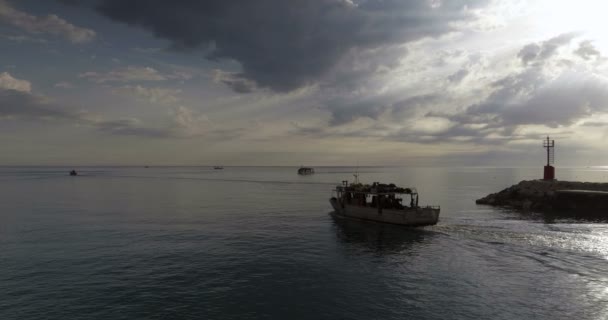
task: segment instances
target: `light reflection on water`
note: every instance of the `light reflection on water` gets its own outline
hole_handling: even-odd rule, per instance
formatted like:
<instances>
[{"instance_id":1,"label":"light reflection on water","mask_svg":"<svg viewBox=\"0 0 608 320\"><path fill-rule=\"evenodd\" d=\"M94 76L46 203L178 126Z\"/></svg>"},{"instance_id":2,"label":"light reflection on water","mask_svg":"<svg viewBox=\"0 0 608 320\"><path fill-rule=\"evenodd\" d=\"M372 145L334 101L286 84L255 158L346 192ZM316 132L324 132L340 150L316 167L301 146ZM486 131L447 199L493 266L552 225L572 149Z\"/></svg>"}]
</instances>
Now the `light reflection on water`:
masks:
<instances>
[{"instance_id":1,"label":"light reflection on water","mask_svg":"<svg viewBox=\"0 0 608 320\"><path fill-rule=\"evenodd\" d=\"M333 185L352 177L353 168L316 168L316 175L298 176L295 168L229 168L219 171L208 168L79 168L80 177L67 177L68 168L0 168L0 318L5 319L90 319L211 318L368 319L372 318L461 319L604 319L608 314L608 224L524 214L474 204L475 199L541 173L538 169L448 168L359 168L361 180L390 182L419 188L422 204L436 204L442 207L439 225L416 229L331 219L328 199ZM601 169L559 169L560 179L579 177L589 181L607 181Z\"/></svg>"}]
</instances>

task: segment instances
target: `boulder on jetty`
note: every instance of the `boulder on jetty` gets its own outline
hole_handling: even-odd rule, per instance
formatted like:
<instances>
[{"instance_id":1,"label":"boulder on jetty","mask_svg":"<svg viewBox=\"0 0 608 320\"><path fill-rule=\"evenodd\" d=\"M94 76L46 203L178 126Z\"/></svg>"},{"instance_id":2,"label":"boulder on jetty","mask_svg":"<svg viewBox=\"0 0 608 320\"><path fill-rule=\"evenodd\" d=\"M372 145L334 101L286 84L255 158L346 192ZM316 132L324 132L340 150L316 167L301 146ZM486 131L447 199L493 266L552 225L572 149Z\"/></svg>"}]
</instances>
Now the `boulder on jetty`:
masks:
<instances>
[{"instance_id":1,"label":"boulder on jetty","mask_svg":"<svg viewBox=\"0 0 608 320\"><path fill-rule=\"evenodd\" d=\"M608 183L598 183L582 182L562 181L554 180L550 181L542 180L531 180L529 181L524 181L496 193L491 194L483 198L476 200L476 204L481 204L527 210L538 211L604 211L608 209Z\"/></svg>"}]
</instances>

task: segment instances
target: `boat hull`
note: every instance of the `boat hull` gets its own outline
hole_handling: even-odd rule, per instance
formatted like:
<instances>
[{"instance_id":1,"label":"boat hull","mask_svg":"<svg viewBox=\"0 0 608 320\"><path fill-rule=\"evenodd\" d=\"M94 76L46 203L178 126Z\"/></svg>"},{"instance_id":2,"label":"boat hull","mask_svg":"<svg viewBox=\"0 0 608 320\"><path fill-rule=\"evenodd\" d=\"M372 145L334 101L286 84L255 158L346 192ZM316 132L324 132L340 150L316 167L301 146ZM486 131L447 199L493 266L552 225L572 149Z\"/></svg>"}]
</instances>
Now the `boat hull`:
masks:
<instances>
[{"instance_id":1,"label":"boat hull","mask_svg":"<svg viewBox=\"0 0 608 320\"><path fill-rule=\"evenodd\" d=\"M386 223L410 226L418 226L433 225L437 223L439 217L440 209L429 207L407 208L398 210L392 209L382 209L380 213L378 208L370 207L365 207L346 204L341 204L337 198L331 198L330 202L335 211L334 214L340 216L350 218L372 221Z\"/></svg>"}]
</instances>

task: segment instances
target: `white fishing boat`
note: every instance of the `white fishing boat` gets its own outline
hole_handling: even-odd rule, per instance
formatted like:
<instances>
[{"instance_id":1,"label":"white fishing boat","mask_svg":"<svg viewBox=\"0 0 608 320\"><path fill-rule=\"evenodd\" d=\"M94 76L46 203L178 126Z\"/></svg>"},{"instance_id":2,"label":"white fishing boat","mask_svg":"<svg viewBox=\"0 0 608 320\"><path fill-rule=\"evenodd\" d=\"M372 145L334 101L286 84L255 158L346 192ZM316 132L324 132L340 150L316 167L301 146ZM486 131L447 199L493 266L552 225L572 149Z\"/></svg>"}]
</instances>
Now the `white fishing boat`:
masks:
<instances>
[{"instance_id":1,"label":"white fishing boat","mask_svg":"<svg viewBox=\"0 0 608 320\"><path fill-rule=\"evenodd\" d=\"M419 194L415 188L404 188L396 186L393 184L383 184L375 182L371 185L358 183L357 175L355 175L355 183L349 185L348 181L343 181L342 185L338 185L334 191L330 202L334 210L333 214L338 217L352 218L387 223L411 226L416 226L433 225L438 222L440 210L440 206L419 206L418 201ZM409 198L409 203L403 203L405 198Z\"/></svg>"}]
</instances>

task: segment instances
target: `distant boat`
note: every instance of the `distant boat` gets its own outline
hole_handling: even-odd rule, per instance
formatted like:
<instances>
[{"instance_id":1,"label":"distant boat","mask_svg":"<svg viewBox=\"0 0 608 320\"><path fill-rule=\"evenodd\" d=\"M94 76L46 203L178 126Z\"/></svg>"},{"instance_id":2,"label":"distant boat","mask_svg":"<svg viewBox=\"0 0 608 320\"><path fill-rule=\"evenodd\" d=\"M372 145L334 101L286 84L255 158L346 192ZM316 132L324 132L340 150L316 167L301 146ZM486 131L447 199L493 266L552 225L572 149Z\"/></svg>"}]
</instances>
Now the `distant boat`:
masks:
<instances>
[{"instance_id":1,"label":"distant boat","mask_svg":"<svg viewBox=\"0 0 608 320\"><path fill-rule=\"evenodd\" d=\"M214 166L213 169L216 170L220 170L224 169L223 166Z\"/></svg>"},{"instance_id":2,"label":"distant boat","mask_svg":"<svg viewBox=\"0 0 608 320\"><path fill-rule=\"evenodd\" d=\"M69 173L70 176L77 176L78 174L75 170L71 170Z\"/></svg>"},{"instance_id":3,"label":"distant boat","mask_svg":"<svg viewBox=\"0 0 608 320\"><path fill-rule=\"evenodd\" d=\"M315 172L313 168L307 167L300 167L298 170L298 174L301 175L307 175L314 174Z\"/></svg>"}]
</instances>

